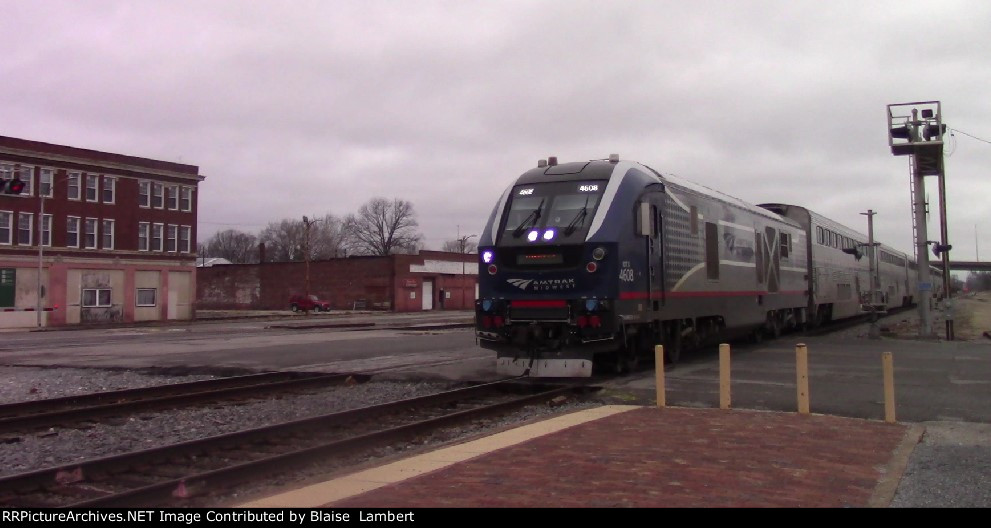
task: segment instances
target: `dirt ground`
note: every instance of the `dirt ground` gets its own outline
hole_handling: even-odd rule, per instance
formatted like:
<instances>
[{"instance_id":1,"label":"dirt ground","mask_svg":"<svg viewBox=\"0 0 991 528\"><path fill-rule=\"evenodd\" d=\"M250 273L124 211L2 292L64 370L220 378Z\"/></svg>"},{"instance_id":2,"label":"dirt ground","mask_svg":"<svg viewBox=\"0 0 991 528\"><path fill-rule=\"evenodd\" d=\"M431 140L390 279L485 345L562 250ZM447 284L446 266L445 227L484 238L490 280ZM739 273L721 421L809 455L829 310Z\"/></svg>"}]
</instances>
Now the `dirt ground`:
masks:
<instances>
[{"instance_id":1,"label":"dirt ground","mask_svg":"<svg viewBox=\"0 0 991 528\"><path fill-rule=\"evenodd\" d=\"M991 335L991 292L978 292L974 293L959 294L951 299L954 334L955 340L960 341L985 342L991 344L991 338L983 334ZM918 317L916 309L897 317L894 322L881 322L881 334L887 337L908 338L914 338L918 336ZM933 312L934 330L941 340L946 337L946 310L941 301Z\"/></svg>"}]
</instances>

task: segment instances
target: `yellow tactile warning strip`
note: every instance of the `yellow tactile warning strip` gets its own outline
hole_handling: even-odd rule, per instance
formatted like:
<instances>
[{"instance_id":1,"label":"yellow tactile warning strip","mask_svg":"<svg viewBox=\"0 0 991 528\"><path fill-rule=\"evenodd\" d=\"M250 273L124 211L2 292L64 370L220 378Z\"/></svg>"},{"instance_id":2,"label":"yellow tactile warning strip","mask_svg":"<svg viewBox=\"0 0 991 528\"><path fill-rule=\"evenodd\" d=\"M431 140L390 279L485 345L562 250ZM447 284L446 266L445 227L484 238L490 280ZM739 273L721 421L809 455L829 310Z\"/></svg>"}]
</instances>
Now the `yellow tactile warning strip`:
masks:
<instances>
[{"instance_id":1,"label":"yellow tactile warning strip","mask_svg":"<svg viewBox=\"0 0 991 528\"><path fill-rule=\"evenodd\" d=\"M515 445L537 437L556 432L577 425L642 407L638 406L609 405L576 412L519 427L476 440L445 448L324 482L242 504L237 507L258 508L315 508L387 485L431 472L503 448Z\"/></svg>"}]
</instances>

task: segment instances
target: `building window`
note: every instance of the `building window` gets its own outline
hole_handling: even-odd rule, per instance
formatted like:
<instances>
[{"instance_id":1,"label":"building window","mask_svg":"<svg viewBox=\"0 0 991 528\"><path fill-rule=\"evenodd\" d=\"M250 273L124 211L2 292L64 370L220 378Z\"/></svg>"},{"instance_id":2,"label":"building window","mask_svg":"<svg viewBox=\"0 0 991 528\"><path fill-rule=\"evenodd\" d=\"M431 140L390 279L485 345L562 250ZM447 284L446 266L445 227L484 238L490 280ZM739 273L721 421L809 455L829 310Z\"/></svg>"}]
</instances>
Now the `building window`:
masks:
<instances>
[{"instance_id":1,"label":"building window","mask_svg":"<svg viewBox=\"0 0 991 528\"><path fill-rule=\"evenodd\" d=\"M140 207L148 208L150 205L150 182L146 181L138 181L139 193L139 198L138 202Z\"/></svg>"},{"instance_id":2,"label":"building window","mask_svg":"<svg viewBox=\"0 0 991 528\"><path fill-rule=\"evenodd\" d=\"M34 168L27 166L20 166L20 170L19 175L21 180L25 182L25 186L21 193L21 196L31 196L35 193L33 192L34 172Z\"/></svg>"},{"instance_id":3,"label":"building window","mask_svg":"<svg viewBox=\"0 0 991 528\"><path fill-rule=\"evenodd\" d=\"M149 247L149 234L150 224L145 222L139 223L138 236L138 251L148 251Z\"/></svg>"},{"instance_id":4,"label":"building window","mask_svg":"<svg viewBox=\"0 0 991 528\"><path fill-rule=\"evenodd\" d=\"M690 214L690 235L698 235L699 231L698 214L698 207L694 205L690 207L689 216Z\"/></svg>"},{"instance_id":5,"label":"building window","mask_svg":"<svg viewBox=\"0 0 991 528\"><path fill-rule=\"evenodd\" d=\"M180 187L180 210L188 212L191 211L192 194L193 190L191 187Z\"/></svg>"},{"instance_id":6,"label":"building window","mask_svg":"<svg viewBox=\"0 0 991 528\"><path fill-rule=\"evenodd\" d=\"M167 189L167 208L171 210L178 210L179 206L179 186L168 186Z\"/></svg>"},{"instance_id":7,"label":"building window","mask_svg":"<svg viewBox=\"0 0 991 528\"><path fill-rule=\"evenodd\" d=\"M102 249L114 249L114 231L115 221L112 219L104 219L102 222Z\"/></svg>"},{"instance_id":8,"label":"building window","mask_svg":"<svg viewBox=\"0 0 991 528\"><path fill-rule=\"evenodd\" d=\"M79 172L70 172L68 178L68 191L67 195L68 199L73 200L80 200L80 177L81 177Z\"/></svg>"},{"instance_id":9,"label":"building window","mask_svg":"<svg viewBox=\"0 0 991 528\"><path fill-rule=\"evenodd\" d=\"M0 211L0 244L10 245L12 242L12 217L13 213L9 211Z\"/></svg>"},{"instance_id":10,"label":"building window","mask_svg":"<svg viewBox=\"0 0 991 528\"><path fill-rule=\"evenodd\" d=\"M156 223L152 225L151 250L154 251L162 251L163 237L163 231L164 225Z\"/></svg>"},{"instance_id":11,"label":"building window","mask_svg":"<svg viewBox=\"0 0 991 528\"><path fill-rule=\"evenodd\" d=\"M178 226L174 225L168 225L166 233L166 252L177 252L177 246Z\"/></svg>"},{"instance_id":12,"label":"building window","mask_svg":"<svg viewBox=\"0 0 991 528\"><path fill-rule=\"evenodd\" d=\"M157 208L159 209L163 208L163 185L159 183L152 183L152 200L151 204L153 208Z\"/></svg>"},{"instance_id":13,"label":"building window","mask_svg":"<svg viewBox=\"0 0 991 528\"><path fill-rule=\"evenodd\" d=\"M141 307L152 307L156 306L156 299L157 289L153 288L138 288L136 291L136 306Z\"/></svg>"},{"instance_id":14,"label":"building window","mask_svg":"<svg viewBox=\"0 0 991 528\"><path fill-rule=\"evenodd\" d=\"M54 170L50 168L41 168L40 178L39 193L40 196L51 197L53 196L53 191L52 187L54 178Z\"/></svg>"},{"instance_id":15,"label":"building window","mask_svg":"<svg viewBox=\"0 0 991 528\"><path fill-rule=\"evenodd\" d=\"M97 245L97 219L91 218L86 218L84 225L84 247L87 249L96 249Z\"/></svg>"},{"instance_id":16,"label":"building window","mask_svg":"<svg viewBox=\"0 0 991 528\"><path fill-rule=\"evenodd\" d=\"M18 240L18 245L32 245L33 225L33 213L19 213Z\"/></svg>"},{"instance_id":17,"label":"building window","mask_svg":"<svg viewBox=\"0 0 991 528\"><path fill-rule=\"evenodd\" d=\"M79 247L79 233L80 217L67 217L66 247L77 248Z\"/></svg>"},{"instance_id":18,"label":"building window","mask_svg":"<svg viewBox=\"0 0 991 528\"><path fill-rule=\"evenodd\" d=\"M115 197L116 177L107 177L105 176L103 180L103 203L111 204L115 203Z\"/></svg>"},{"instance_id":19,"label":"building window","mask_svg":"<svg viewBox=\"0 0 991 528\"><path fill-rule=\"evenodd\" d=\"M111 289L82 289L82 306L87 308L92 307L111 307Z\"/></svg>"},{"instance_id":20,"label":"building window","mask_svg":"<svg viewBox=\"0 0 991 528\"><path fill-rule=\"evenodd\" d=\"M94 202L98 200L99 175L86 175L86 201L92 201Z\"/></svg>"},{"instance_id":21,"label":"building window","mask_svg":"<svg viewBox=\"0 0 991 528\"><path fill-rule=\"evenodd\" d=\"M190 242L191 226L180 226L179 235L179 250L185 253L189 253L191 249Z\"/></svg>"},{"instance_id":22,"label":"building window","mask_svg":"<svg viewBox=\"0 0 991 528\"><path fill-rule=\"evenodd\" d=\"M44 246L51 246L51 235L52 219L52 215L47 214L42 217L42 224L41 241Z\"/></svg>"}]
</instances>

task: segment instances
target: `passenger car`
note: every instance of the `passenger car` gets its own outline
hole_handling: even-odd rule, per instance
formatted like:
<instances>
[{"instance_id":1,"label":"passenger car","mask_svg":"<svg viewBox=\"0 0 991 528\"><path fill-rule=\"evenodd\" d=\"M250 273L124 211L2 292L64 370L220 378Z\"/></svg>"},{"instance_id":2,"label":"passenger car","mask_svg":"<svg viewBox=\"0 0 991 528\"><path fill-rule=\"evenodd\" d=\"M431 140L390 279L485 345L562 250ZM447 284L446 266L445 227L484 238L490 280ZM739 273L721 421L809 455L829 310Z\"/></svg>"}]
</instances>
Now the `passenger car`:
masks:
<instances>
[{"instance_id":1,"label":"passenger car","mask_svg":"<svg viewBox=\"0 0 991 528\"><path fill-rule=\"evenodd\" d=\"M316 295L291 295L289 301L290 309L294 312L301 311L330 311L330 305L329 301L319 299Z\"/></svg>"}]
</instances>

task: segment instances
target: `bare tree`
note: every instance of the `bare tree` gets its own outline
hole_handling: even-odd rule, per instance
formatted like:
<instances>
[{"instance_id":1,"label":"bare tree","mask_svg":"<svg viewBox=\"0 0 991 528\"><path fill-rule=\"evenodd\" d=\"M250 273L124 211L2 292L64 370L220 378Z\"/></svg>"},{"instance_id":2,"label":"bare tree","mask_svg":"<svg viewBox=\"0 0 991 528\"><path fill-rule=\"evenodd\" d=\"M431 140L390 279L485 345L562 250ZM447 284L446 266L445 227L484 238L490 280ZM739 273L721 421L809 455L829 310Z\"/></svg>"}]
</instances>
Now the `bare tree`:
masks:
<instances>
[{"instance_id":1,"label":"bare tree","mask_svg":"<svg viewBox=\"0 0 991 528\"><path fill-rule=\"evenodd\" d=\"M344 220L328 213L323 218L316 221L311 225L309 243L311 260L320 260L345 257L347 248L347 238L344 229Z\"/></svg>"},{"instance_id":2,"label":"bare tree","mask_svg":"<svg viewBox=\"0 0 991 528\"><path fill-rule=\"evenodd\" d=\"M442 251L458 253L471 254L477 253L478 247L478 243L465 237L465 240L451 240L443 242ZM463 243L465 247L461 247Z\"/></svg>"},{"instance_id":3,"label":"bare tree","mask_svg":"<svg viewBox=\"0 0 991 528\"><path fill-rule=\"evenodd\" d=\"M268 224L260 233L257 241L265 244L268 260L275 262L304 261L303 248L309 246L309 260L321 260L346 256L347 238L344 229L344 221L330 213L321 218L309 219L309 234L302 219L286 219Z\"/></svg>"},{"instance_id":4,"label":"bare tree","mask_svg":"<svg viewBox=\"0 0 991 528\"><path fill-rule=\"evenodd\" d=\"M422 235L416 231L417 223L412 203L396 198L391 201L377 196L362 206L357 214L348 215L345 221L345 227L350 245L356 253L381 256L399 253L408 253L418 251L421 245Z\"/></svg>"},{"instance_id":5,"label":"bare tree","mask_svg":"<svg viewBox=\"0 0 991 528\"><path fill-rule=\"evenodd\" d=\"M231 229L216 233L204 244L206 256L223 258L237 264L258 262L258 254L256 250L257 240L256 236L236 230Z\"/></svg>"},{"instance_id":6,"label":"bare tree","mask_svg":"<svg viewBox=\"0 0 991 528\"><path fill-rule=\"evenodd\" d=\"M302 250L305 230L302 219L285 219L275 222L270 222L261 232L258 237L259 242L265 243L266 248L266 258L273 262L302 261L303 257Z\"/></svg>"}]
</instances>

